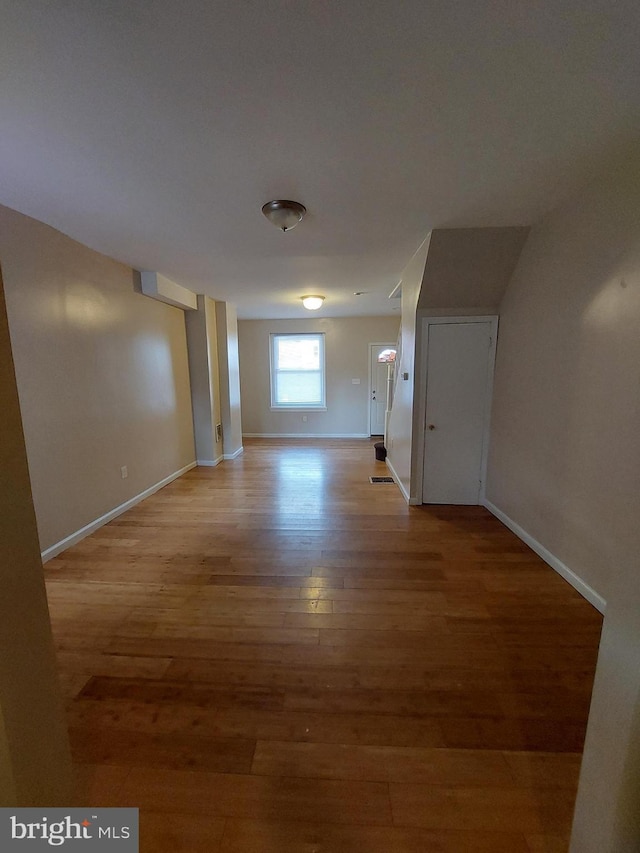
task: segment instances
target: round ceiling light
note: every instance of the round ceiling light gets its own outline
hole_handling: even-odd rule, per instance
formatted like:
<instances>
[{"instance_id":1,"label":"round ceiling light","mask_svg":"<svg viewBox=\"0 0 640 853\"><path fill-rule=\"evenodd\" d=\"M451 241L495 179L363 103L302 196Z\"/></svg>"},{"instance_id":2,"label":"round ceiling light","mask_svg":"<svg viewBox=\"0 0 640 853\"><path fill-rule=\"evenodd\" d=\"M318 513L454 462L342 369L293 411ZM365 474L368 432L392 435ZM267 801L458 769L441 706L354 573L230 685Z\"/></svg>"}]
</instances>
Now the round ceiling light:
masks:
<instances>
[{"instance_id":1,"label":"round ceiling light","mask_svg":"<svg viewBox=\"0 0 640 853\"><path fill-rule=\"evenodd\" d=\"M262 212L268 220L284 232L292 229L300 222L306 213L306 207L298 202L287 200L273 200L262 206Z\"/></svg>"},{"instance_id":2,"label":"round ceiling light","mask_svg":"<svg viewBox=\"0 0 640 853\"><path fill-rule=\"evenodd\" d=\"M319 309L322 305L324 301L325 297L317 295L307 295L302 297L301 297L303 305L306 309L311 310L315 310Z\"/></svg>"}]
</instances>

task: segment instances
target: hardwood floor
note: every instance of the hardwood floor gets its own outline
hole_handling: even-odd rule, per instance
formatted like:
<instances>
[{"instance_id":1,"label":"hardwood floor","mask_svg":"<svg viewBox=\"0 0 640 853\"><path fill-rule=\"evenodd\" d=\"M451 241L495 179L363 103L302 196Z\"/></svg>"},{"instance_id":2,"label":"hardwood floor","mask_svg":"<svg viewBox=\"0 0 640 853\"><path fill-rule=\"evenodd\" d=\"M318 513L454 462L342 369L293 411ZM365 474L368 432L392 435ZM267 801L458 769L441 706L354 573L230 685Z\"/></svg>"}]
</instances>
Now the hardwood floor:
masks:
<instances>
[{"instance_id":1,"label":"hardwood floor","mask_svg":"<svg viewBox=\"0 0 640 853\"><path fill-rule=\"evenodd\" d=\"M368 476L388 472L368 441L288 442L249 440L244 455L217 468L193 470L46 565L47 588L82 803L95 806L124 805L141 808L141 850L199 853L543 853L566 851L601 626L601 615L485 510L478 507L407 507L395 485L370 485Z\"/></svg>"}]
</instances>

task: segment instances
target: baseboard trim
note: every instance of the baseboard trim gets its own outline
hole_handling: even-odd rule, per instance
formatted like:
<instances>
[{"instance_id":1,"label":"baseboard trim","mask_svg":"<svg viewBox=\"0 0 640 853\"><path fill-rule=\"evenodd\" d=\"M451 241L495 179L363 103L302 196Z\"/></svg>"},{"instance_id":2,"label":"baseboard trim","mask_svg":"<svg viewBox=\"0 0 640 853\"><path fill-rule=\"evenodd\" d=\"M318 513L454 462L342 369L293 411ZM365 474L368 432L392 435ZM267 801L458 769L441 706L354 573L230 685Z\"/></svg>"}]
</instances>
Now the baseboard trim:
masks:
<instances>
[{"instance_id":1,"label":"baseboard trim","mask_svg":"<svg viewBox=\"0 0 640 853\"><path fill-rule=\"evenodd\" d=\"M394 480L406 502L409 504L411 503L409 495L401 481L390 460L387 455L386 460L386 465L394 479Z\"/></svg>"},{"instance_id":2,"label":"baseboard trim","mask_svg":"<svg viewBox=\"0 0 640 853\"><path fill-rule=\"evenodd\" d=\"M242 454L244 450L243 446L239 447L234 453L230 454L223 454L223 459L227 461L233 460Z\"/></svg>"},{"instance_id":3,"label":"baseboard trim","mask_svg":"<svg viewBox=\"0 0 640 853\"><path fill-rule=\"evenodd\" d=\"M308 438L333 439L368 439L371 437L366 433L341 433L337 434L319 433L242 433L244 438L299 438L304 439Z\"/></svg>"},{"instance_id":4,"label":"baseboard trim","mask_svg":"<svg viewBox=\"0 0 640 853\"><path fill-rule=\"evenodd\" d=\"M584 581L573 571L518 524L514 521L489 500L485 499L482 504L496 517L571 585L603 615L606 608L606 600Z\"/></svg>"},{"instance_id":5,"label":"baseboard trim","mask_svg":"<svg viewBox=\"0 0 640 853\"><path fill-rule=\"evenodd\" d=\"M223 461L224 457L222 455L213 460L202 460L198 459L196 463L197 467L215 467Z\"/></svg>"},{"instance_id":6,"label":"baseboard trim","mask_svg":"<svg viewBox=\"0 0 640 853\"><path fill-rule=\"evenodd\" d=\"M65 550L83 539L140 502L198 465L195 461L173 473L137 495L98 518L41 552L41 557L44 564Z\"/></svg>"}]
</instances>

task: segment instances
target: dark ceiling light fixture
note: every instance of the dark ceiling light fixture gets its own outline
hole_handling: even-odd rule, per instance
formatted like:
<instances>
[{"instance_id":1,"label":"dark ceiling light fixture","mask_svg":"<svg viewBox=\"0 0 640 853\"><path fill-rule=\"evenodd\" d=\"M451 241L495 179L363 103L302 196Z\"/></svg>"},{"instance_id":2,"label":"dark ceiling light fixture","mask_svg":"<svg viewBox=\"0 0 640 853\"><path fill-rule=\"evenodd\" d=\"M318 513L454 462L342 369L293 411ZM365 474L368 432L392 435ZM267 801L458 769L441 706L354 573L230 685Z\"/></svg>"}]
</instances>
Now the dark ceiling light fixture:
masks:
<instances>
[{"instance_id":1,"label":"dark ceiling light fixture","mask_svg":"<svg viewBox=\"0 0 640 853\"><path fill-rule=\"evenodd\" d=\"M273 200L262 206L262 212L268 220L284 232L292 229L300 222L306 213L306 207L299 202L288 200Z\"/></svg>"}]
</instances>

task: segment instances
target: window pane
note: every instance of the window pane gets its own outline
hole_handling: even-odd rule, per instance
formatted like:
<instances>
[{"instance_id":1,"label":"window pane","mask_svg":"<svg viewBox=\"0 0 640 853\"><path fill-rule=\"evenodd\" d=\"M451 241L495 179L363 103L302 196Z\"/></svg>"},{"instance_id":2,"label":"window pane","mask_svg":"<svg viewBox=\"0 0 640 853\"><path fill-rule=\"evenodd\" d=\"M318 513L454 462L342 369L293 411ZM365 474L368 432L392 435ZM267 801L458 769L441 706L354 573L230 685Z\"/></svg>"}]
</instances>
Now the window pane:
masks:
<instances>
[{"instance_id":1,"label":"window pane","mask_svg":"<svg viewBox=\"0 0 640 853\"><path fill-rule=\"evenodd\" d=\"M308 370L320 370L320 343L317 337L304 337L284 336L277 339L276 368L281 369Z\"/></svg>"},{"instance_id":2,"label":"window pane","mask_svg":"<svg viewBox=\"0 0 640 853\"><path fill-rule=\"evenodd\" d=\"M324 392L324 333L300 333L296 334L271 335L271 407L296 408L325 408Z\"/></svg>"},{"instance_id":3,"label":"window pane","mask_svg":"<svg viewBox=\"0 0 640 853\"><path fill-rule=\"evenodd\" d=\"M275 378L276 382L276 403L280 404L293 403L314 404L318 405L322 403L322 387L321 374L317 372L286 371L277 373Z\"/></svg>"}]
</instances>

